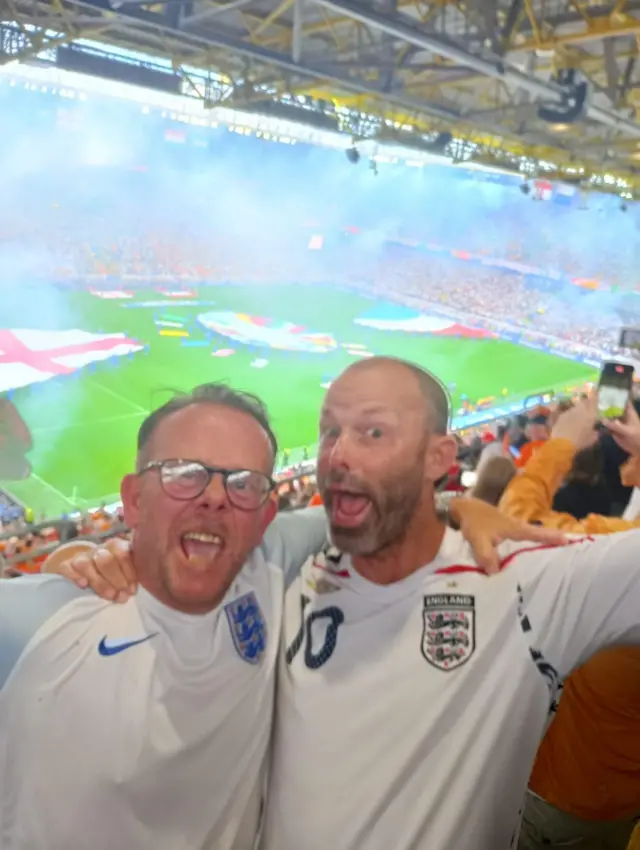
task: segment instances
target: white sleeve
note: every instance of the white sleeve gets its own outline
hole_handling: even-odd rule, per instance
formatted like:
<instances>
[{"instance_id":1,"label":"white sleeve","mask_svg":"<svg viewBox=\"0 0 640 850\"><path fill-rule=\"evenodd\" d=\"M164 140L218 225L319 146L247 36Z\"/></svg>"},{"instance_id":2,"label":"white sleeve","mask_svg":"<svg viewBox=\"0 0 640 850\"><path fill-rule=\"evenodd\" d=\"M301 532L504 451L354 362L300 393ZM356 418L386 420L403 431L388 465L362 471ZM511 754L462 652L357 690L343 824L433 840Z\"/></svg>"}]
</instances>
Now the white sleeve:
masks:
<instances>
[{"instance_id":1,"label":"white sleeve","mask_svg":"<svg viewBox=\"0 0 640 850\"><path fill-rule=\"evenodd\" d=\"M634 487L628 504L623 515L623 519L633 522L640 516L640 488Z\"/></svg>"},{"instance_id":2,"label":"white sleeve","mask_svg":"<svg viewBox=\"0 0 640 850\"><path fill-rule=\"evenodd\" d=\"M518 584L520 624L527 640L530 653L545 676L552 679L556 674L560 680L602 648L617 644L640 644L640 529L602 537L581 539L559 548L533 548L515 556L514 562L508 569L515 571Z\"/></svg>"},{"instance_id":3,"label":"white sleeve","mask_svg":"<svg viewBox=\"0 0 640 850\"><path fill-rule=\"evenodd\" d=\"M322 551L327 540L328 528L324 507L314 507L301 510L279 513L266 532L261 546L264 556L269 562L282 566L285 574L285 588L289 586L308 558Z\"/></svg>"},{"instance_id":4,"label":"white sleeve","mask_svg":"<svg viewBox=\"0 0 640 850\"><path fill-rule=\"evenodd\" d=\"M93 592L78 589L75 585L59 576L47 576L35 575L21 578L0 580L0 690L2 690L23 653L31 640L48 619L53 616L63 607L78 597Z\"/></svg>"}]
</instances>

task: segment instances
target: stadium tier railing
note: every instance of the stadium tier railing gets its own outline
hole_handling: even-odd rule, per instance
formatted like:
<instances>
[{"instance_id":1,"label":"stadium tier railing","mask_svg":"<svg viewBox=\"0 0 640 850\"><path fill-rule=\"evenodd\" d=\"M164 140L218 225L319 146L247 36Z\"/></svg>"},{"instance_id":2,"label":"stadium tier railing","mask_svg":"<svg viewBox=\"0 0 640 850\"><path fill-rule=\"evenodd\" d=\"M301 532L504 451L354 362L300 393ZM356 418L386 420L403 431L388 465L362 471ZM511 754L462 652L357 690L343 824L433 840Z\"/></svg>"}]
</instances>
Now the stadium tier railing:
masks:
<instances>
[{"instance_id":1,"label":"stadium tier railing","mask_svg":"<svg viewBox=\"0 0 640 850\"><path fill-rule=\"evenodd\" d=\"M0 542L9 540L16 537L21 538L30 534L37 534L44 530L57 527L63 520L61 516L35 524L29 524L25 523L23 527L17 530L8 531L0 534Z\"/></svg>"},{"instance_id":2,"label":"stadium tier railing","mask_svg":"<svg viewBox=\"0 0 640 850\"><path fill-rule=\"evenodd\" d=\"M56 541L41 547L3 559L5 569L8 567L19 568L21 564L28 563L50 554L57 550L62 543ZM131 530L126 525L121 524L113 526L107 530L89 535L79 536L67 542L75 543L80 542L90 542L99 543L110 538L126 534Z\"/></svg>"}]
</instances>

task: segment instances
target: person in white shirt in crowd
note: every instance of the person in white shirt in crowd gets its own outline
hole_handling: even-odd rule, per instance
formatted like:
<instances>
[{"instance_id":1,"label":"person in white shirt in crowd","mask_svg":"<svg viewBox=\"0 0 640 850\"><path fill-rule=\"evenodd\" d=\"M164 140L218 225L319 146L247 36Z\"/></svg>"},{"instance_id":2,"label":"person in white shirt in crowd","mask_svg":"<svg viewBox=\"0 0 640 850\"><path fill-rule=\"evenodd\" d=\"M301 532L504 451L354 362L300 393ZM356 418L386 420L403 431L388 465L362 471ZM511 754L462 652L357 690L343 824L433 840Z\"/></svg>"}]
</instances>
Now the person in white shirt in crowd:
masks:
<instances>
[{"instance_id":1,"label":"person in white shirt in crowd","mask_svg":"<svg viewBox=\"0 0 640 850\"><path fill-rule=\"evenodd\" d=\"M151 413L140 429L135 473L123 479L122 494L127 523L133 528L132 565L141 587L123 606L112 605L58 577L46 575L0 582L0 850L251 850L258 830L269 742L285 580L326 543L326 520L322 508L275 517L272 475L277 444L260 401L220 385L205 385ZM486 554L496 533L537 536L541 533L500 517L493 527L485 515L476 541ZM50 570L87 545L74 541L50 557ZM91 563L101 565L106 553L91 549Z\"/></svg>"},{"instance_id":2,"label":"person in white shirt in crowd","mask_svg":"<svg viewBox=\"0 0 640 850\"><path fill-rule=\"evenodd\" d=\"M321 417L318 482L328 516L332 540L291 582L286 595L273 754L262 846L266 850L389 850L496 850L516 845L523 800L534 755L564 676L598 650L618 642L640 644L639 532L574 542L568 547L503 547L502 571L491 580L477 567L464 540L437 520L433 485L451 465L457 446L447 433L447 395L431 376L413 365L389 358L371 358L347 369L328 390Z\"/></svg>"},{"instance_id":3,"label":"person in white shirt in crowd","mask_svg":"<svg viewBox=\"0 0 640 850\"><path fill-rule=\"evenodd\" d=\"M507 424L502 423L497 427L495 436L488 433L487 436L491 437L482 449L476 470L479 475L486 465L492 458L505 456L505 449L503 444L504 438L507 432L508 428Z\"/></svg>"}]
</instances>

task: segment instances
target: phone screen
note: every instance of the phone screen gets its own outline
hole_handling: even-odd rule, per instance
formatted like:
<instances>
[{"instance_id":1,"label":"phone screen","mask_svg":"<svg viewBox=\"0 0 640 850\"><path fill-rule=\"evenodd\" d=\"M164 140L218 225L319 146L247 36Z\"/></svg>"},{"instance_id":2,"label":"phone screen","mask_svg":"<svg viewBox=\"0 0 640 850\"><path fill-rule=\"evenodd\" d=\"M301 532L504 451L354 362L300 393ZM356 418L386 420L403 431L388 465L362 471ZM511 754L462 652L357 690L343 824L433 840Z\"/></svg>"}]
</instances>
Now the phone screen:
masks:
<instances>
[{"instance_id":1,"label":"phone screen","mask_svg":"<svg viewBox=\"0 0 640 850\"><path fill-rule=\"evenodd\" d=\"M598 393L598 408L600 416L605 419L616 419L624 416L629 399L633 375L633 367L627 364L605 363L602 370Z\"/></svg>"},{"instance_id":2,"label":"phone screen","mask_svg":"<svg viewBox=\"0 0 640 850\"><path fill-rule=\"evenodd\" d=\"M511 445L509 447L509 451L514 458L518 459L521 457L521 453L519 449L515 446Z\"/></svg>"}]
</instances>

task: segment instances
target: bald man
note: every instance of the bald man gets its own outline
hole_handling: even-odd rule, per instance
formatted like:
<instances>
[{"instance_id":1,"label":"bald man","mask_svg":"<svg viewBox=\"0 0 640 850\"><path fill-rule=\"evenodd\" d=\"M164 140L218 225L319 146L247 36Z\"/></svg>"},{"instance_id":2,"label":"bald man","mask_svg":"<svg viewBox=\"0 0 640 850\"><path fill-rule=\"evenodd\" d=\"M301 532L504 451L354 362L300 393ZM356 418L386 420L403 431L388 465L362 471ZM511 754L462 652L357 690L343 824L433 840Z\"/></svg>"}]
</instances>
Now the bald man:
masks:
<instances>
[{"instance_id":1,"label":"bald man","mask_svg":"<svg viewBox=\"0 0 640 850\"><path fill-rule=\"evenodd\" d=\"M640 572L637 567L640 538L636 532L560 548L508 545L502 552L510 568L491 579L477 568L461 535L445 528L436 515L433 486L455 460L456 443L448 433L448 399L441 385L417 366L388 358L372 358L348 368L329 388L321 411L318 484L328 516L333 544L305 565L286 593L272 769L262 849L267 850L502 850L515 846L528 776L559 683L568 672L606 644L640 642Z\"/></svg>"},{"instance_id":2,"label":"bald man","mask_svg":"<svg viewBox=\"0 0 640 850\"><path fill-rule=\"evenodd\" d=\"M449 413L446 392L432 376L412 364L388 358L374 358L348 368L331 386L321 412L318 480L333 540L289 581L284 604L283 644L280 651L275 735L262 846L264 850L502 850L515 844L530 767L562 676L599 649L613 642L640 643L640 574L636 569L640 532L560 548L508 546L509 569L490 579L477 567L461 534L446 529L435 512L434 484L451 465L457 446L447 432Z\"/></svg>"}]
</instances>

